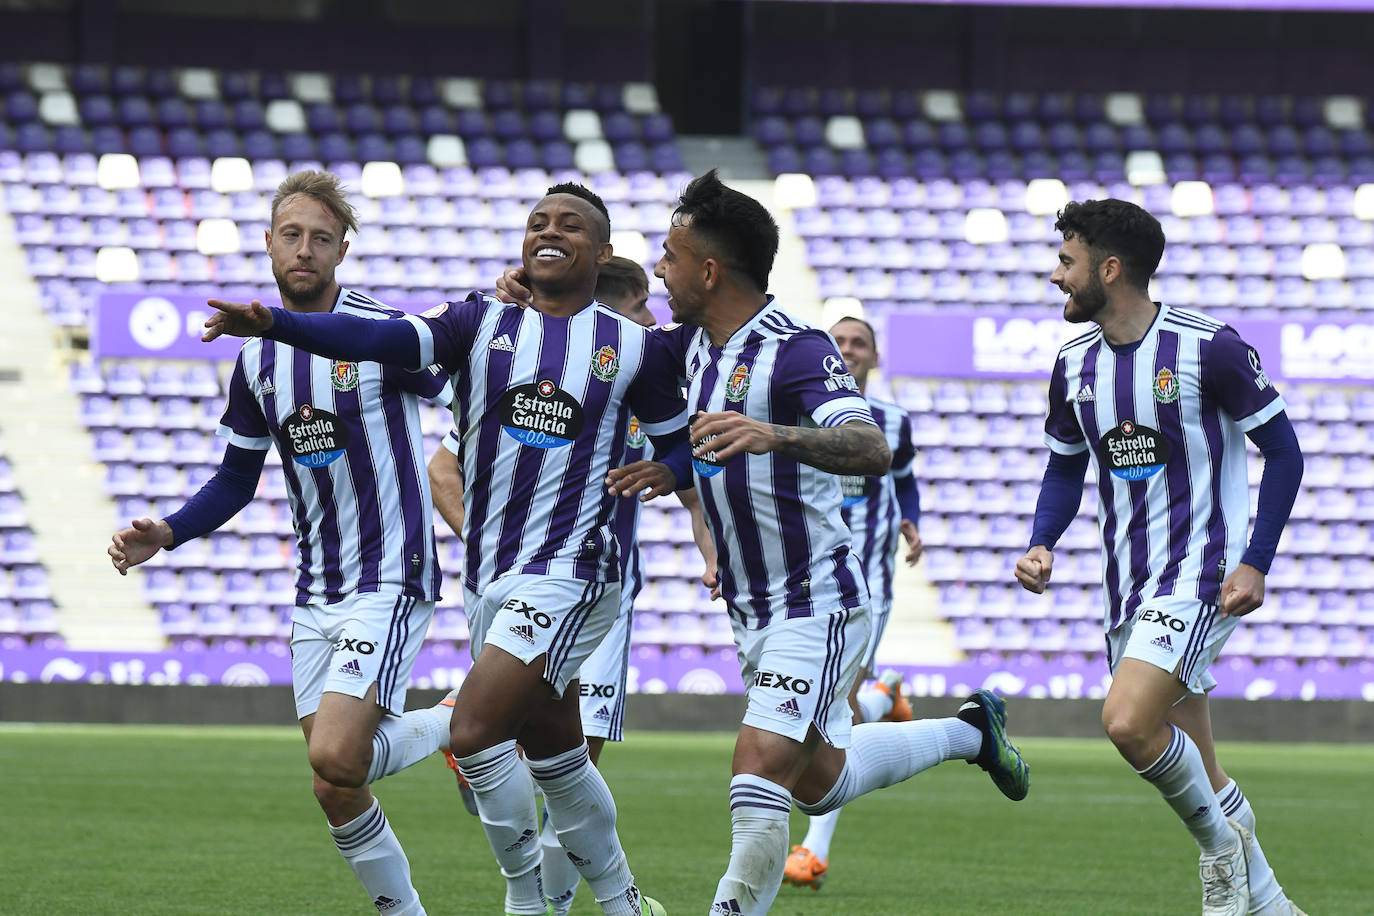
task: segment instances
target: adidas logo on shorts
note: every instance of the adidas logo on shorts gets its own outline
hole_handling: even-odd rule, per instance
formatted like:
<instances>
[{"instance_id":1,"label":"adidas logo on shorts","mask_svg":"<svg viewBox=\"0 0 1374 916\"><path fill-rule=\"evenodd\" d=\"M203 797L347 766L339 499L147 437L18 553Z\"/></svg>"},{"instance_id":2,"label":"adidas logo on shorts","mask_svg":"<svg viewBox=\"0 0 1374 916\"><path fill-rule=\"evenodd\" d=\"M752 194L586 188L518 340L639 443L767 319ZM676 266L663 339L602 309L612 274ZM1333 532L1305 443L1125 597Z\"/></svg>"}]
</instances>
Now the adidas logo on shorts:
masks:
<instances>
[{"instance_id":1,"label":"adidas logo on shorts","mask_svg":"<svg viewBox=\"0 0 1374 916\"><path fill-rule=\"evenodd\" d=\"M607 706L602 705L599 710L595 713L593 718L597 720L607 720L611 717Z\"/></svg>"},{"instance_id":2,"label":"adidas logo on shorts","mask_svg":"<svg viewBox=\"0 0 1374 916\"><path fill-rule=\"evenodd\" d=\"M1168 634L1164 634L1151 640L1150 644L1165 651L1172 652L1173 648L1171 640Z\"/></svg>"},{"instance_id":3,"label":"adidas logo on shorts","mask_svg":"<svg viewBox=\"0 0 1374 916\"><path fill-rule=\"evenodd\" d=\"M783 713L797 719L801 719L801 713L799 707L795 698L789 698L778 706L775 711Z\"/></svg>"},{"instance_id":4,"label":"adidas logo on shorts","mask_svg":"<svg viewBox=\"0 0 1374 916\"><path fill-rule=\"evenodd\" d=\"M355 658L339 667L338 672L346 674L355 677L362 677L363 673L359 663Z\"/></svg>"},{"instance_id":5,"label":"adidas logo on shorts","mask_svg":"<svg viewBox=\"0 0 1374 916\"><path fill-rule=\"evenodd\" d=\"M533 626L526 624L525 625L511 626L509 629L513 634L532 645L534 644Z\"/></svg>"}]
</instances>

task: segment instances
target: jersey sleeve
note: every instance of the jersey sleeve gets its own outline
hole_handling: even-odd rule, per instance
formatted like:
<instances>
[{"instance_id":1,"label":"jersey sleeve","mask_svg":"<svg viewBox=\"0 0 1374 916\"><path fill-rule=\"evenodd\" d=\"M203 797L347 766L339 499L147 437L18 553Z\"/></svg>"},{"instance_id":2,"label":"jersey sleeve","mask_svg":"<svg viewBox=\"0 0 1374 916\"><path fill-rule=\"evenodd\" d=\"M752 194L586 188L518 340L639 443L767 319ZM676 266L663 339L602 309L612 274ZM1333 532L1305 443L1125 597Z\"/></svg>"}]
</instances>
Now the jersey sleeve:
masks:
<instances>
[{"instance_id":1,"label":"jersey sleeve","mask_svg":"<svg viewBox=\"0 0 1374 916\"><path fill-rule=\"evenodd\" d=\"M848 371L838 349L827 333L814 329L808 329L792 336L781 347L773 374L774 379L785 380L780 393L791 402L798 414L809 416L819 427L837 427L853 419L876 425L867 401L860 392L856 381Z\"/></svg>"},{"instance_id":2,"label":"jersey sleeve","mask_svg":"<svg viewBox=\"0 0 1374 916\"><path fill-rule=\"evenodd\" d=\"M451 428L446 434L442 440L441 445L448 451L456 456L459 451L459 434L457 429Z\"/></svg>"},{"instance_id":3,"label":"jersey sleeve","mask_svg":"<svg viewBox=\"0 0 1374 916\"><path fill-rule=\"evenodd\" d=\"M685 383L687 355L693 336L697 329L693 326L678 324L671 324L650 329L650 336L656 340L659 347L655 355L660 355L672 364L680 381Z\"/></svg>"},{"instance_id":4,"label":"jersey sleeve","mask_svg":"<svg viewBox=\"0 0 1374 916\"><path fill-rule=\"evenodd\" d=\"M268 425L261 408L247 380L242 350L239 355L229 381L226 406L216 434L231 444L245 450L266 451L271 447L272 441Z\"/></svg>"},{"instance_id":5,"label":"jersey sleeve","mask_svg":"<svg viewBox=\"0 0 1374 916\"><path fill-rule=\"evenodd\" d=\"M450 375L454 374L467 360L483 316L489 304L488 298L478 291L473 291L462 302L446 302L419 315L410 315L403 318L415 328L419 339L420 364L424 366L437 365Z\"/></svg>"},{"instance_id":6,"label":"jersey sleeve","mask_svg":"<svg viewBox=\"0 0 1374 916\"><path fill-rule=\"evenodd\" d=\"M1061 356L1057 361L1050 379L1048 398L1048 411L1045 427L1044 441L1054 452L1063 455L1073 455L1088 449L1080 424L1068 399L1067 391L1066 360Z\"/></svg>"},{"instance_id":7,"label":"jersey sleeve","mask_svg":"<svg viewBox=\"0 0 1374 916\"><path fill-rule=\"evenodd\" d=\"M453 394L450 376L438 366L430 366L425 369L416 371L403 370L386 364L383 368L383 378L386 383L430 401L441 407L446 407L452 402Z\"/></svg>"},{"instance_id":8,"label":"jersey sleeve","mask_svg":"<svg viewBox=\"0 0 1374 916\"><path fill-rule=\"evenodd\" d=\"M897 434L897 444L892 453L891 476L895 478L902 478L910 476L913 472L915 452L910 415L903 407Z\"/></svg>"},{"instance_id":9,"label":"jersey sleeve","mask_svg":"<svg viewBox=\"0 0 1374 916\"><path fill-rule=\"evenodd\" d=\"M687 427L688 408L680 386L680 362L675 362L668 343L660 333L648 332L645 338L645 353L638 373L627 390L627 401L645 433L651 436L661 436Z\"/></svg>"},{"instance_id":10,"label":"jersey sleeve","mask_svg":"<svg viewBox=\"0 0 1374 916\"><path fill-rule=\"evenodd\" d=\"M1204 343L1200 354L1202 387L1237 423L1243 432L1249 432L1267 422L1285 409L1285 403L1263 369L1257 351L1243 340L1235 330L1228 326L1218 331L1209 342Z\"/></svg>"}]
</instances>

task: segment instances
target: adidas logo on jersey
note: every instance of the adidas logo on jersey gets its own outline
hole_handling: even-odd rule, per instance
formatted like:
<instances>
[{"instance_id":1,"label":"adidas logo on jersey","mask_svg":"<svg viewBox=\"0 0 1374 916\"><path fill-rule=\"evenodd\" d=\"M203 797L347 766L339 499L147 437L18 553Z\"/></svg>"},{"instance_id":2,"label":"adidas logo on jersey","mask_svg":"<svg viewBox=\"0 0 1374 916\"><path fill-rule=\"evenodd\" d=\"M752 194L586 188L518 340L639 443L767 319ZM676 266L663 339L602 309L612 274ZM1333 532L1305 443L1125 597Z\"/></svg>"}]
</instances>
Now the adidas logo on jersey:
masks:
<instances>
[{"instance_id":1,"label":"adidas logo on jersey","mask_svg":"<svg viewBox=\"0 0 1374 916\"><path fill-rule=\"evenodd\" d=\"M1169 652L1173 651L1172 643L1169 635L1165 634L1152 639L1150 644Z\"/></svg>"},{"instance_id":2,"label":"adidas logo on jersey","mask_svg":"<svg viewBox=\"0 0 1374 916\"><path fill-rule=\"evenodd\" d=\"M1090 384L1084 384L1079 390L1075 396L1074 400L1079 403L1095 402L1095 395Z\"/></svg>"},{"instance_id":3,"label":"adidas logo on jersey","mask_svg":"<svg viewBox=\"0 0 1374 916\"><path fill-rule=\"evenodd\" d=\"M513 634L532 645L534 644L534 638L533 627L527 624L525 625L511 626L509 629Z\"/></svg>"},{"instance_id":4,"label":"adidas logo on jersey","mask_svg":"<svg viewBox=\"0 0 1374 916\"><path fill-rule=\"evenodd\" d=\"M785 714L797 719L801 719L801 713L797 702L795 698L789 698L778 706L775 711Z\"/></svg>"},{"instance_id":5,"label":"adidas logo on jersey","mask_svg":"<svg viewBox=\"0 0 1374 916\"><path fill-rule=\"evenodd\" d=\"M593 718L596 720L609 720L610 714L607 706L602 705L599 710L595 713Z\"/></svg>"},{"instance_id":6,"label":"adidas logo on jersey","mask_svg":"<svg viewBox=\"0 0 1374 916\"><path fill-rule=\"evenodd\" d=\"M489 349L510 352L515 352L515 347L509 335L503 334L489 341Z\"/></svg>"},{"instance_id":7,"label":"adidas logo on jersey","mask_svg":"<svg viewBox=\"0 0 1374 916\"><path fill-rule=\"evenodd\" d=\"M363 673L359 663L355 658L339 667L338 672L346 674L355 677L362 677Z\"/></svg>"}]
</instances>

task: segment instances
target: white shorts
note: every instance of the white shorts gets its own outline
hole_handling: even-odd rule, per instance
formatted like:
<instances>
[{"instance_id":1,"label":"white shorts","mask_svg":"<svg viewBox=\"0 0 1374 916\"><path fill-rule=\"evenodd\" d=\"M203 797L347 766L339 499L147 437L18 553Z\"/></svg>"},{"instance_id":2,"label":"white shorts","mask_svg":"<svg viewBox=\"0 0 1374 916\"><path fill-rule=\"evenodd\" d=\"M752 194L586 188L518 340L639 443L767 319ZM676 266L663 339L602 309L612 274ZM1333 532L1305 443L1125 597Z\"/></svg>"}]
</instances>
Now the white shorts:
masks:
<instances>
[{"instance_id":1,"label":"white shorts","mask_svg":"<svg viewBox=\"0 0 1374 916\"><path fill-rule=\"evenodd\" d=\"M743 724L803 742L812 724L825 742L840 749L849 746L853 714L847 699L870 641L871 625L868 607L862 606L822 616L779 620L760 630L748 630L731 617L748 704Z\"/></svg>"},{"instance_id":2,"label":"white shorts","mask_svg":"<svg viewBox=\"0 0 1374 916\"><path fill-rule=\"evenodd\" d=\"M597 647L583 663L578 676L581 701L581 716L584 735L615 741L623 741L623 723L625 710L629 652L631 643L633 596L623 595L618 615L611 628Z\"/></svg>"},{"instance_id":3,"label":"white shorts","mask_svg":"<svg viewBox=\"0 0 1374 916\"><path fill-rule=\"evenodd\" d=\"M356 592L333 604L315 603L296 607L293 613L291 643L293 685L298 718L317 712L324 691L362 698L373 684L377 684L377 704L394 715L403 712L410 675L433 616L435 603L392 593Z\"/></svg>"},{"instance_id":4,"label":"white shorts","mask_svg":"<svg viewBox=\"0 0 1374 916\"><path fill-rule=\"evenodd\" d=\"M1204 603L1193 597L1164 596L1144 601L1134 615L1107 634L1108 661L1113 674L1123 656L1138 659L1174 674L1190 693L1202 696L1218 684L1208 670L1239 622L1239 618L1222 616L1215 604Z\"/></svg>"},{"instance_id":5,"label":"white shorts","mask_svg":"<svg viewBox=\"0 0 1374 916\"><path fill-rule=\"evenodd\" d=\"M620 582L592 582L538 575L512 573L499 577L487 585L481 597L464 588L465 605L470 631L470 651L475 660L487 644L497 647L527 664L544 655L544 679L553 686L556 697L561 697L568 684L577 677L580 667L610 629L619 610Z\"/></svg>"},{"instance_id":6,"label":"white shorts","mask_svg":"<svg viewBox=\"0 0 1374 916\"><path fill-rule=\"evenodd\" d=\"M867 651L864 658L863 667L868 673L869 678L876 674L876 654L889 619L892 605L891 601L874 603L872 610L872 630Z\"/></svg>"}]
</instances>

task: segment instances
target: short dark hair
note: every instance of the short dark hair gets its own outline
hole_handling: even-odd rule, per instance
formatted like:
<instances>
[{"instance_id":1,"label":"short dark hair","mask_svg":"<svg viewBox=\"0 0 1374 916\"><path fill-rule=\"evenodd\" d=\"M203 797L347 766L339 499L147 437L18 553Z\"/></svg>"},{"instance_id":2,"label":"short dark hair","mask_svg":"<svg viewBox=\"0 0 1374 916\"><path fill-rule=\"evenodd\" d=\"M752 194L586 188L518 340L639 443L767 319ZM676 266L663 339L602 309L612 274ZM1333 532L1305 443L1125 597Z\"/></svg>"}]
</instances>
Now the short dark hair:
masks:
<instances>
[{"instance_id":1,"label":"short dark hair","mask_svg":"<svg viewBox=\"0 0 1374 916\"><path fill-rule=\"evenodd\" d=\"M601 265L595 290L595 297L603 302L608 298L619 299L627 296L648 293L648 280L643 267L629 258L614 255L606 264Z\"/></svg>"},{"instance_id":2,"label":"short dark hair","mask_svg":"<svg viewBox=\"0 0 1374 916\"><path fill-rule=\"evenodd\" d=\"M831 330L840 323L847 321L857 323L866 328L868 332L875 351L877 350L876 336L876 332L872 324L865 319L854 315L847 315L833 322L831 326Z\"/></svg>"},{"instance_id":3,"label":"short dark hair","mask_svg":"<svg viewBox=\"0 0 1374 916\"><path fill-rule=\"evenodd\" d=\"M1064 240L1078 238L1091 252L1094 266L1107 256L1115 256L1121 260L1126 281L1144 291L1158 266L1165 247L1165 237L1160 223L1154 216L1133 203L1117 199L1070 202L1058 214L1055 229L1063 234Z\"/></svg>"},{"instance_id":4,"label":"short dark hair","mask_svg":"<svg viewBox=\"0 0 1374 916\"><path fill-rule=\"evenodd\" d=\"M672 225L689 227L692 233L705 240L710 250L708 255L717 259L726 267L742 271L760 292L766 292L770 273L778 249L779 233L777 224L766 208L756 200L723 184L713 169L691 181L684 190L672 218Z\"/></svg>"},{"instance_id":5,"label":"short dark hair","mask_svg":"<svg viewBox=\"0 0 1374 916\"><path fill-rule=\"evenodd\" d=\"M565 182L549 187L545 196L560 194L566 194L577 197L589 203L600 213L604 220L601 239L603 243L609 241L611 223L608 210L602 198L590 189L581 184L572 182Z\"/></svg>"}]
</instances>

